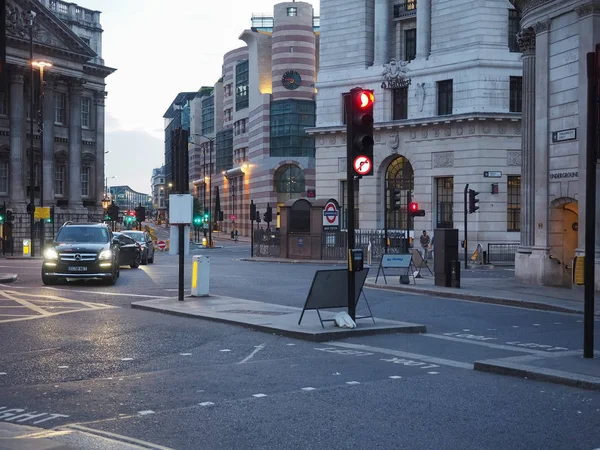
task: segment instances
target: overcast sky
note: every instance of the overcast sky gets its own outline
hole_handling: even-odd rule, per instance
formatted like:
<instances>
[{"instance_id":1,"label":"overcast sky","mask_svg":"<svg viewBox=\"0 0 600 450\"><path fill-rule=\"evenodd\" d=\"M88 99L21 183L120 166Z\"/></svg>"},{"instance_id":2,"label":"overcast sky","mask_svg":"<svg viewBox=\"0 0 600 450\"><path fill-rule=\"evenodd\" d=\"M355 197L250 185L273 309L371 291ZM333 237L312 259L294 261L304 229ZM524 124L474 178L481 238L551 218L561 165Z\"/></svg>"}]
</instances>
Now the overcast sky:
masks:
<instances>
[{"instance_id":1,"label":"overcast sky","mask_svg":"<svg viewBox=\"0 0 600 450\"><path fill-rule=\"evenodd\" d=\"M108 95L106 101L106 150L111 151L106 156L106 174L109 186L126 184L139 192L150 193L151 170L164 164L164 122L162 116L178 92L196 91L203 85L211 86L220 78L223 54L230 50L245 45L238 37L245 29L249 29L252 15L272 15L277 0L224 0L218 1L196 0L76 0L82 7L102 11L100 20L104 31L102 55L107 65L118 70L106 79ZM317 15L319 2L311 2Z\"/></svg>"}]
</instances>

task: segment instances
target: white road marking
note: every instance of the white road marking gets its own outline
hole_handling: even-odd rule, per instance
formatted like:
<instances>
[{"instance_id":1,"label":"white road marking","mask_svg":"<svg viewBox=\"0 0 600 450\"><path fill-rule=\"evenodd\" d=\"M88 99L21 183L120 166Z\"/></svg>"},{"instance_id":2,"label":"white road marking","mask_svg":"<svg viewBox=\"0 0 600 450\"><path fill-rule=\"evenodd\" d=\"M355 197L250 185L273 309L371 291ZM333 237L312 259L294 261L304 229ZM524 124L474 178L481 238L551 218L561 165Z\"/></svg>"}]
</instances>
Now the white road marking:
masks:
<instances>
[{"instance_id":1,"label":"white road marking","mask_svg":"<svg viewBox=\"0 0 600 450\"><path fill-rule=\"evenodd\" d=\"M300 389L304 391L309 391L316 390L316 388L312 387L304 387Z\"/></svg>"},{"instance_id":2,"label":"white road marking","mask_svg":"<svg viewBox=\"0 0 600 450\"><path fill-rule=\"evenodd\" d=\"M391 355L403 358L417 359L431 363L436 364L464 369L473 370L473 364L441 358L418 354L394 350L385 348L370 346L359 344L355 344L337 342L329 344L332 346L362 350ZM427 336L427 334L423 334L422 336Z\"/></svg>"},{"instance_id":3,"label":"white road marking","mask_svg":"<svg viewBox=\"0 0 600 450\"><path fill-rule=\"evenodd\" d=\"M143 410L145 411L140 411L139 410L138 415L142 415L140 416L155 414L155 412L151 410Z\"/></svg>"},{"instance_id":4,"label":"white road marking","mask_svg":"<svg viewBox=\"0 0 600 450\"><path fill-rule=\"evenodd\" d=\"M253 397L258 398L266 397L266 394L259 393L257 394L253 394Z\"/></svg>"},{"instance_id":5,"label":"white road marking","mask_svg":"<svg viewBox=\"0 0 600 450\"><path fill-rule=\"evenodd\" d=\"M68 365L64 365L62 366L58 366L59 369L66 369L70 367Z\"/></svg>"},{"instance_id":6,"label":"white road marking","mask_svg":"<svg viewBox=\"0 0 600 450\"><path fill-rule=\"evenodd\" d=\"M533 326L537 326L535 327L540 326L540 324L534 323Z\"/></svg>"},{"instance_id":7,"label":"white road marking","mask_svg":"<svg viewBox=\"0 0 600 450\"><path fill-rule=\"evenodd\" d=\"M106 431L90 428L80 425L73 424L64 427L60 427L60 429L64 429L81 431L86 433L93 434L117 440L123 442L131 444L136 444L144 448L154 450L174 450L171 448L162 446L140 440L133 438L124 436Z\"/></svg>"},{"instance_id":8,"label":"white road marking","mask_svg":"<svg viewBox=\"0 0 600 450\"><path fill-rule=\"evenodd\" d=\"M232 350L228 349L222 349L218 351L222 352L229 352Z\"/></svg>"},{"instance_id":9,"label":"white road marking","mask_svg":"<svg viewBox=\"0 0 600 450\"><path fill-rule=\"evenodd\" d=\"M550 352L543 350L536 350L521 346L511 345L513 342L508 342L509 345L499 344L477 340L468 339L452 336L434 334L430 333L420 334L420 336L439 339L482 346L490 348L529 353L542 356L547 356ZM565 348L561 348L561 350L569 350Z\"/></svg>"},{"instance_id":10,"label":"white road marking","mask_svg":"<svg viewBox=\"0 0 600 450\"><path fill-rule=\"evenodd\" d=\"M559 325L563 323L560 322L554 322L554 324Z\"/></svg>"},{"instance_id":11,"label":"white road marking","mask_svg":"<svg viewBox=\"0 0 600 450\"><path fill-rule=\"evenodd\" d=\"M403 377L394 375L393 376L389 376L390 379L400 379Z\"/></svg>"},{"instance_id":12,"label":"white road marking","mask_svg":"<svg viewBox=\"0 0 600 450\"><path fill-rule=\"evenodd\" d=\"M131 361L134 359L132 358L121 358L122 361Z\"/></svg>"},{"instance_id":13,"label":"white road marking","mask_svg":"<svg viewBox=\"0 0 600 450\"><path fill-rule=\"evenodd\" d=\"M155 295L131 294L125 293L117 293L110 291L111 292L103 291L93 291L79 290L65 289L50 287L45 287L45 289L49 289L57 291L61 291L81 293L90 294L95 294L113 297L114 296L134 297L145 298L157 299L162 298L169 298L165 296Z\"/></svg>"},{"instance_id":14,"label":"white road marking","mask_svg":"<svg viewBox=\"0 0 600 450\"><path fill-rule=\"evenodd\" d=\"M492 328L488 328L487 331L495 331L498 329Z\"/></svg>"},{"instance_id":15,"label":"white road marking","mask_svg":"<svg viewBox=\"0 0 600 450\"><path fill-rule=\"evenodd\" d=\"M3 376L8 374L5 372L0 372L0 376Z\"/></svg>"},{"instance_id":16,"label":"white road marking","mask_svg":"<svg viewBox=\"0 0 600 450\"><path fill-rule=\"evenodd\" d=\"M439 374L439 372L431 371L432 372L427 372L427 373L432 375Z\"/></svg>"},{"instance_id":17,"label":"white road marking","mask_svg":"<svg viewBox=\"0 0 600 450\"><path fill-rule=\"evenodd\" d=\"M469 329L464 329L461 331L465 332L469 332L471 330Z\"/></svg>"},{"instance_id":18,"label":"white road marking","mask_svg":"<svg viewBox=\"0 0 600 450\"><path fill-rule=\"evenodd\" d=\"M211 402L206 401L208 402L203 402L199 403L199 406L205 406L203 407L209 406L213 406L214 404L215 403Z\"/></svg>"},{"instance_id":19,"label":"white road marking","mask_svg":"<svg viewBox=\"0 0 600 450\"><path fill-rule=\"evenodd\" d=\"M255 346L255 348L248 356L238 363L239 364L243 364L245 363L254 357L258 352L264 348L266 343L264 343L257 346Z\"/></svg>"},{"instance_id":20,"label":"white road marking","mask_svg":"<svg viewBox=\"0 0 600 450\"><path fill-rule=\"evenodd\" d=\"M357 381L349 381L347 382L346 383L346 384L351 385L357 385L361 383Z\"/></svg>"},{"instance_id":21,"label":"white road marking","mask_svg":"<svg viewBox=\"0 0 600 450\"><path fill-rule=\"evenodd\" d=\"M292 343L288 343L285 345L290 346L294 346L297 344Z\"/></svg>"},{"instance_id":22,"label":"white road marking","mask_svg":"<svg viewBox=\"0 0 600 450\"><path fill-rule=\"evenodd\" d=\"M512 326L512 328L519 328L519 326Z\"/></svg>"},{"instance_id":23,"label":"white road marking","mask_svg":"<svg viewBox=\"0 0 600 450\"><path fill-rule=\"evenodd\" d=\"M191 353L180 353L181 356L190 356L193 354Z\"/></svg>"}]
</instances>

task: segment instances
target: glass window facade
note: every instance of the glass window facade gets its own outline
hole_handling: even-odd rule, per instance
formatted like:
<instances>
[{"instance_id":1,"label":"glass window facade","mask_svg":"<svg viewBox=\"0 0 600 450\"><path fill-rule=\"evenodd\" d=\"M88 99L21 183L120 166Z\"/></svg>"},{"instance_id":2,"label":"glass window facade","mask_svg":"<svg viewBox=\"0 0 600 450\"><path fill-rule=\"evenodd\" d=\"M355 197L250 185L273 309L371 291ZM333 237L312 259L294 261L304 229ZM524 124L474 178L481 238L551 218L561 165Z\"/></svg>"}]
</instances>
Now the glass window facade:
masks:
<instances>
[{"instance_id":1,"label":"glass window facade","mask_svg":"<svg viewBox=\"0 0 600 450\"><path fill-rule=\"evenodd\" d=\"M305 178L302 169L294 165L286 165L279 169L276 178L276 191L279 193L303 193L305 190Z\"/></svg>"},{"instance_id":2,"label":"glass window facade","mask_svg":"<svg viewBox=\"0 0 600 450\"><path fill-rule=\"evenodd\" d=\"M91 167L88 165L83 165L81 171L81 192L82 196L86 197L90 195L90 177Z\"/></svg>"},{"instance_id":3,"label":"glass window facade","mask_svg":"<svg viewBox=\"0 0 600 450\"><path fill-rule=\"evenodd\" d=\"M393 116L393 120L402 120L407 119L408 113L408 87L403 88L395 89L391 92L393 92L393 110L392 112Z\"/></svg>"},{"instance_id":4,"label":"glass window facade","mask_svg":"<svg viewBox=\"0 0 600 450\"><path fill-rule=\"evenodd\" d=\"M228 129L217 133L216 138L216 173L231 169L233 166L233 129Z\"/></svg>"},{"instance_id":5,"label":"glass window facade","mask_svg":"<svg viewBox=\"0 0 600 450\"><path fill-rule=\"evenodd\" d=\"M65 114L66 98L66 94L62 93L54 93L55 111L55 123L60 124L64 124L66 120Z\"/></svg>"},{"instance_id":6,"label":"glass window facade","mask_svg":"<svg viewBox=\"0 0 600 450\"><path fill-rule=\"evenodd\" d=\"M451 115L453 108L453 80L445 80L437 82L438 86L438 115Z\"/></svg>"},{"instance_id":7,"label":"glass window facade","mask_svg":"<svg viewBox=\"0 0 600 450\"><path fill-rule=\"evenodd\" d=\"M521 176L517 175L515 176L507 176L507 231L512 232L516 232L520 231L521 194Z\"/></svg>"},{"instance_id":8,"label":"glass window facade","mask_svg":"<svg viewBox=\"0 0 600 450\"><path fill-rule=\"evenodd\" d=\"M210 97L202 99L202 134L208 135L214 133L214 96L210 96Z\"/></svg>"},{"instance_id":9,"label":"glass window facade","mask_svg":"<svg viewBox=\"0 0 600 450\"><path fill-rule=\"evenodd\" d=\"M315 104L313 101L291 100L274 101L271 104L270 131L271 129L270 144L270 157L315 157L315 144L314 137L310 136L305 133L305 129L311 127L315 127Z\"/></svg>"},{"instance_id":10,"label":"glass window facade","mask_svg":"<svg viewBox=\"0 0 600 450\"><path fill-rule=\"evenodd\" d=\"M66 164L62 161L55 161L54 177L54 181L55 195L64 196Z\"/></svg>"},{"instance_id":11,"label":"glass window facade","mask_svg":"<svg viewBox=\"0 0 600 450\"><path fill-rule=\"evenodd\" d=\"M436 219L437 224L435 228L453 228L453 177L445 177L443 178L436 178L436 184L437 204Z\"/></svg>"},{"instance_id":12,"label":"glass window facade","mask_svg":"<svg viewBox=\"0 0 600 450\"><path fill-rule=\"evenodd\" d=\"M236 65L236 111L248 108L249 104L249 69L248 60L244 60L246 61L241 62Z\"/></svg>"},{"instance_id":13,"label":"glass window facade","mask_svg":"<svg viewBox=\"0 0 600 450\"><path fill-rule=\"evenodd\" d=\"M416 29L405 30L404 36L405 38L404 42L405 56L405 61L410 61L415 59L416 55L416 40L417 38L416 33Z\"/></svg>"},{"instance_id":14,"label":"glass window facade","mask_svg":"<svg viewBox=\"0 0 600 450\"><path fill-rule=\"evenodd\" d=\"M521 14L517 10L511 9L508 12L508 46L510 52L519 52L519 49L516 36L519 31L520 27Z\"/></svg>"},{"instance_id":15,"label":"glass window facade","mask_svg":"<svg viewBox=\"0 0 600 450\"><path fill-rule=\"evenodd\" d=\"M85 97L81 99L81 121L82 127L89 128L90 126L90 98L85 98Z\"/></svg>"},{"instance_id":16,"label":"glass window facade","mask_svg":"<svg viewBox=\"0 0 600 450\"><path fill-rule=\"evenodd\" d=\"M509 104L509 112L522 112L522 77L510 77L510 89L509 93L510 97Z\"/></svg>"}]
</instances>

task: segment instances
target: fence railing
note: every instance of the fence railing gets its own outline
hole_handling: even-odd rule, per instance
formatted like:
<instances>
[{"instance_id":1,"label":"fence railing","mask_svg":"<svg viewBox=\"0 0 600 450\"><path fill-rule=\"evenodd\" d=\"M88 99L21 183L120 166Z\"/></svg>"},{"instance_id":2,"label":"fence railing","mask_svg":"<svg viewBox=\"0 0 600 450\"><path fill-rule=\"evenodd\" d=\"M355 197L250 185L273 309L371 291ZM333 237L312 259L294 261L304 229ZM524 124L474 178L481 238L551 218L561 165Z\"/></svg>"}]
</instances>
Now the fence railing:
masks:
<instances>
[{"instance_id":1,"label":"fence railing","mask_svg":"<svg viewBox=\"0 0 600 450\"><path fill-rule=\"evenodd\" d=\"M514 264L515 260L515 256L519 243L488 243L487 254L487 262L491 264L496 263L507 263Z\"/></svg>"},{"instance_id":2,"label":"fence railing","mask_svg":"<svg viewBox=\"0 0 600 450\"><path fill-rule=\"evenodd\" d=\"M280 257L280 242L281 236L279 230L274 230L258 229L254 231L254 254L258 257Z\"/></svg>"},{"instance_id":3,"label":"fence railing","mask_svg":"<svg viewBox=\"0 0 600 450\"><path fill-rule=\"evenodd\" d=\"M384 230L355 230L355 247L362 249L366 259L369 251L373 262L378 262L386 251L386 241ZM347 231L324 232L323 236L322 246L323 254L323 259L343 259L347 258ZM405 232L397 230L388 230L387 237L389 241L387 248L387 253L402 253L407 252L408 246L404 236Z\"/></svg>"}]
</instances>

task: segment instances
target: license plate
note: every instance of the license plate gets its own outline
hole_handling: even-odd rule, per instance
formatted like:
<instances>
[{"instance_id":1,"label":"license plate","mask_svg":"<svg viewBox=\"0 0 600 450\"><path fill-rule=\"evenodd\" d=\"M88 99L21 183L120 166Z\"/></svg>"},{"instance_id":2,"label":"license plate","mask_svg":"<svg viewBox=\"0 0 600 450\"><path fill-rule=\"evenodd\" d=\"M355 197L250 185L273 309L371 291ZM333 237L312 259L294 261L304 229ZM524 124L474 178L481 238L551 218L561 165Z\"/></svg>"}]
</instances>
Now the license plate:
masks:
<instances>
[{"instance_id":1,"label":"license plate","mask_svg":"<svg viewBox=\"0 0 600 450\"><path fill-rule=\"evenodd\" d=\"M69 271L76 272L84 272L88 270L87 266L69 266L68 269Z\"/></svg>"}]
</instances>

